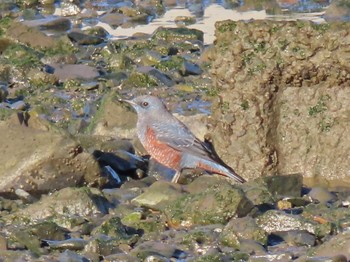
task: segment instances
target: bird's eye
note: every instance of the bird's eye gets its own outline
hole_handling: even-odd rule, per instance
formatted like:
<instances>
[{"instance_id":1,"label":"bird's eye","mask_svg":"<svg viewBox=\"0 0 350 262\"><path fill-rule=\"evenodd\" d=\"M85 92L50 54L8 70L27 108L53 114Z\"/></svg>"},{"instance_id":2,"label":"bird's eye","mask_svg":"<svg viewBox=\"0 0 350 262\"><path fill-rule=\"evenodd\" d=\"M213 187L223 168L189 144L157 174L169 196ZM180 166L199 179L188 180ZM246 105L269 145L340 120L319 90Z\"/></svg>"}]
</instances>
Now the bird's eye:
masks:
<instances>
[{"instance_id":1,"label":"bird's eye","mask_svg":"<svg viewBox=\"0 0 350 262\"><path fill-rule=\"evenodd\" d=\"M146 107L150 104L149 103L145 101L143 102L142 103L142 107Z\"/></svg>"}]
</instances>

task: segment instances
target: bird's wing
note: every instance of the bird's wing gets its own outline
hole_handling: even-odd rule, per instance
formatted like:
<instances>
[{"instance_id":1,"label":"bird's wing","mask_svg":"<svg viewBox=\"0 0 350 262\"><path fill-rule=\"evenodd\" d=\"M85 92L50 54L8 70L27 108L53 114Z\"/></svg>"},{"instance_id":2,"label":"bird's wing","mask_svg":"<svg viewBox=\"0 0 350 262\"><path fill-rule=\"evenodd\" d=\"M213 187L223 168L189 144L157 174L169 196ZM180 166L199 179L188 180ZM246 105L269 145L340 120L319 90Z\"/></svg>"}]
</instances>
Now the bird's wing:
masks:
<instances>
[{"instance_id":1,"label":"bird's wing","mask_svg":"<svg viewBox=\"0 0 350 262\"><path fill-rule=\"evenodd\" d=\"M160 123L152 127L155 129L156 136L158 141L164 143L178 151L186 152L190 154L194 154L200 156L209 160L213 160L212 155L212 150L203 142L198 139L194 135L185 125L180 122L175 122L170 124L168 123Z\"/></svg>"}]
</instances>

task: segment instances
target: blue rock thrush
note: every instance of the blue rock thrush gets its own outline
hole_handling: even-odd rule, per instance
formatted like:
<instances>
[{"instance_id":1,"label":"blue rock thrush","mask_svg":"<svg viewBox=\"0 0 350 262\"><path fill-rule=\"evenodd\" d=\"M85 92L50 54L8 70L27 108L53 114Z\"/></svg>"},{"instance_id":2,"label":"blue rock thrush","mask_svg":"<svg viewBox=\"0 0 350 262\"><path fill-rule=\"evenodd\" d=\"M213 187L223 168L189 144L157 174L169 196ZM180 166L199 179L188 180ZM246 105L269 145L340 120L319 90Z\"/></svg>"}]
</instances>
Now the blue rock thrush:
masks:
<instances>
[{"instance_id":1,"label":"blue rock thrush","mask_svg":"<svg viewBox=\"0 0 350 262\"><path fill-rule=\"evenodd\" d=\"M211 145L200 140L181 122L170 113L164 104L159 98L153 96L146 95L137 97L132 100L121 100L132 105L138 114L137 129L138 136L142 144L151 157L163 165L176 171L176 173L172 180L176 184L183 169L201 169L210 173L218 174L229 177L241 183L246 182L243 178L236 174L234 170L227 165L220 159Z\"/></svg>"}]
</instances>

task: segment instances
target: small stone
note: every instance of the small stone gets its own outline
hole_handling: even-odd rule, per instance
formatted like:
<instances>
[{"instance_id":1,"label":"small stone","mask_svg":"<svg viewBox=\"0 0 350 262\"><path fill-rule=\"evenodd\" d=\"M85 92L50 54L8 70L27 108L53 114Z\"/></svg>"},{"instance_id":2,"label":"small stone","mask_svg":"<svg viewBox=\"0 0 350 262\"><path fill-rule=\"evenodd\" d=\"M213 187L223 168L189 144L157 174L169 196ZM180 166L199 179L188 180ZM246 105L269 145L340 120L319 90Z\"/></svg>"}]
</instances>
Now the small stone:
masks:
<instances>
[{"instance_id":1,"label":"small stone","mask_svg":"<svg viewBox=\"0 0 350 262\"><path fill-rule=\"evenodd\" d=\"M133 199L131 202L134 204L141 206L145 206L150 208L160 210L158 209L163 209L165 204L170 203L184 194L181 191L181 186L170 182L162 181L157 181L150 186L146 191L146 192Z\"/></svg>"},{"instance_id":2,"label":"small stone","mask_svg":"<svg viewBox=\"0 0 350 262\"><path fill-rule=\"evenodd\" d=\"M198 75L202 74L203 71L200 67L200 66L194 63L188 61L184 61L184 62L181 69L180 68L180 73L184 76L194 75Z\"/></svg>"},{"instance_id":3,"label":"small stone","mask_svg":"<svg viewBox=\"0 0 350 262\"><path fill-rule=\"evenodd\" d=\"M308 194L311 198L320 202L321 203L325 204L328 202L334 201L336 198L337 197L326 189L321 187L313 187L309 193Z\"/></svg>"},{"instance_id":4,"label":"small stone","mask_svg":"<svg viewBox=\"0 0 350 262\"><path fill-rule=\"evenodd\" d=\"M309 233L309 232L301 230L289 230L291 231L281 232L276 232L273 234L281 238L288 244L292 246L302 246L300 245L311 247L315 245L316 239L315 235Z\"/></svg>"},{"instance_id":5,"label":"small stone","mask_svg":"<svg viewBox=\"0 0 350 262\"><path fill-rule=\"evenodd\" d=\"M60 254L59 259L60 262L86 262L87 260L86 258L80 255L73 251L69 250L65 250L64 252Z\"/></svg>"}]
</instances>

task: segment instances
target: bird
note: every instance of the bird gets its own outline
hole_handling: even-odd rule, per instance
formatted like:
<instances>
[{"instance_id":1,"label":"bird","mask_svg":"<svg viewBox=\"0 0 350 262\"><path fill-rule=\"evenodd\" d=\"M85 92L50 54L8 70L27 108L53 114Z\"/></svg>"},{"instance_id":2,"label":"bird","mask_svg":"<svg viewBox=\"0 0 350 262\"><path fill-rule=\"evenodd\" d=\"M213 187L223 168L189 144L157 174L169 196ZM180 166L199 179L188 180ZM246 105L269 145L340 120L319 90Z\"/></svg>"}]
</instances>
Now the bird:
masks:
<instances>
[{"instance_id":1,"label":"bird","mask_svg":"<svg viewBox=\"0 0 350 262\"><path fill-rule=\"evenodd\" d=\"M199 169L211 174L217 174L228 177L240 183L246 182L246 180L240 176L230 167L222 161L215 151L213 145L207 141L203 142L195 136L185 124L172 115L160 98L149 95L142 95L129 100L121 99L118 101L129 103L135 110L137 114L137 122L136 127L138 138L145 149L151 157L161 164L176 171L175 175L172 179L172 183L177 183L183 169Z\"/></svg>"}]
</instances>

